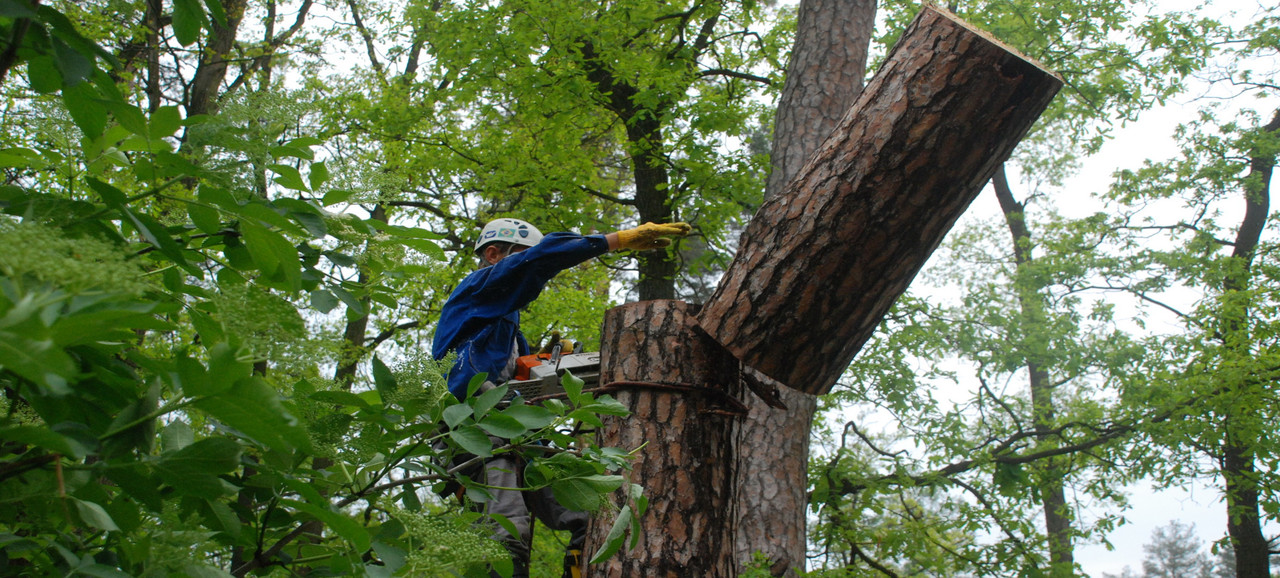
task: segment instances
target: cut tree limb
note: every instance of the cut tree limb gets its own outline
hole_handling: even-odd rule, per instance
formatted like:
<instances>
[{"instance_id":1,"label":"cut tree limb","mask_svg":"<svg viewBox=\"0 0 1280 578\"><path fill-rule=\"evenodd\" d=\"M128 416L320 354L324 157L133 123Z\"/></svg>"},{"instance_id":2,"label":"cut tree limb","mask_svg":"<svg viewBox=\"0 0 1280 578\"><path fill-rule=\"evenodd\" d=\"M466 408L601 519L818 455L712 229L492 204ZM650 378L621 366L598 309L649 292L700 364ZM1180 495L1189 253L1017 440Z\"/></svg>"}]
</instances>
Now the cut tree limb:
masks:
<instances>
[{"instance_id":1,"label":"cut tree limb","mask_svg":"<svg viewBox=\"0 0 1280 578\"><path fill-rule=\"evenodd\" d=\"M940 9L927 5L912 23L847 115L784 193L765 201L744 233L735 260L697 320L707 332L747 365L795 389L814 394L827 393L955 222L1048 105L1061 86L1060 78Z\"/></svg>"}]
</instances>

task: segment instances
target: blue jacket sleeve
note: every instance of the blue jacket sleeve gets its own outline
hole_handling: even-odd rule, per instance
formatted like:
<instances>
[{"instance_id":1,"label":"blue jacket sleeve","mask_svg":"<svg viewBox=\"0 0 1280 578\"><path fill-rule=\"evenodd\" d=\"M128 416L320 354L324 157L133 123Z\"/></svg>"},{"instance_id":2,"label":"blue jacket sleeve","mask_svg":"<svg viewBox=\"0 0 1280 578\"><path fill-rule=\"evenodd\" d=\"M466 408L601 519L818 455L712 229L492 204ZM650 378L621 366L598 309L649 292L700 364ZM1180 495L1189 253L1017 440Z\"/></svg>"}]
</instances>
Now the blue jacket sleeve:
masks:
<instances>
[{"instance_id":1,"label":"blue jacket sleeve","mask_svg":"<svg viewBox=\"0 0 1280 578\"><path fill-rule=\"evenodd\" d=\"M608 251L608 244L603 235L583 236L571 233L553 233L544 237L538 245L506 257L496 264L474 272L462 281L445 303L434 336L432 351L434 359L442 359L450 350L459 354L449 375L449 389L460 399L464 396L469 382L477 373L484 372L494 377L506 366L515 348L520 347L519 354L527 353L527 348L519 331L519 312L537 298L550 280L558 273Z\"/></svg>"}]
</instances>

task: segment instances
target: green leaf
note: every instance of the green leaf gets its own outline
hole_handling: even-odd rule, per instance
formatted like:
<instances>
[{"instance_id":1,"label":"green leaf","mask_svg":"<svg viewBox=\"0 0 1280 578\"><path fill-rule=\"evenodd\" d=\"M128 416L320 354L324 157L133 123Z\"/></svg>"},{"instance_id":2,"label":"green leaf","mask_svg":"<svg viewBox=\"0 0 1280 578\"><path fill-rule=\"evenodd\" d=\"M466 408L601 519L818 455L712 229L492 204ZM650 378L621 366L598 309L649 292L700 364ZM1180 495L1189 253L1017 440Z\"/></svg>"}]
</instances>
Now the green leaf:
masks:
<instances>
[{"instance_id":1,"label":"green leaf","mask_svg":"<svg viewBox=\"0 0 1280 578\"><path fill-rule=\"evenodd\" d=\"M521 422L511 417L499 413L485 416L478 425L491 435L498 437L509 439L524 434L528 431Z\"/></svg>"},{"instance_id":2,"label":"green leaf","mask_svg":"<svg viewBox=\"0 0 1280 578\"><path fill-rule=\"evenodd\" d=\"M99 99L98 95L90 83L82 83L62 89L62 102L75 123L86 137L93 139L101 135L105 132L108 116L108 109Z\"/></svg>"},{"instance_id":3,"label":"green leaf","mask_svg":"<svg viewBox=\"0 0 1280 578\"><path fill-rule=\"evenodd\" d=\"M126 207L121 206L120 210L142 236L172 262L189 270L193 275L201 275L199 269L191 271L192 267L187 261L180 247L169 234L165 226L150 216L142 213L136 213Z\"/></svg>"},{"instance_id":4,"label":"green leaf","mask_svg":"<svg viewBox=\"0 0 1280 578\"><path fill-rule=\"evenodd\" d=\"M472 424L468 424L450 431L448 436L465 451L471 454L481 457L491 457L493 448L489 436L477 426Z\"/></svg>"},{"instance_id":5,"label":"green leaf","mask_svg":"<svg viewBox=\"0 0 1280 578\"><path fill-rule=\"evenodd\" d=\"M182 121L180 113L176 106L162 106L152 113L150 119L150 125L148 137L152 139L173 136L182 127Z\"/></svg>"},{"instance_id":6,"label":"green leaf","mask_svg":"<svg viewBox=\"0 0 1280 578\"><path fill-rule=\"evenodd\" d=\"M310 293L310 304L312 308L322 313L328 313L336 307L340 301L332 292L322 289L318 289Z\"/></svg>"},{"instance_id":7,"label":"green leaf","mask_svg":"<svg viewBox=\"0 0 1280 578\"><path fill-rule=\"evenodd\" d=\"M9 147L11 148L0 149L0 167L25 168L41 169L48 166L49 162L39 152L32 149L19 147Z\"/></svg>"},{"instance_id":8,"label":"green leaf","mask_svg":"<svg viewBox=\"0 0 1280 578\"><path fill-rule=\"evenodd\" d=\"M307 432L284 407L278 393L258 376L238 380L232 388L221 394L201 399L195 402L194 406L229 426L273 449L287 453L295 449L309 449L310 443Z\"/></svg>"},{"instance_id":9,"label":"green leaf","mask_svg":"<svg viewBox=\"0 0 1280 578\"><path fill-rule=\"evenodd\" d=\"M76 372L75 364L69 356L50 339L30 339L25 335L21 335L0 329L0 368L11 371L41 386L54 395L62 396L70 392L66 383Z\"/></svg>"},{"instance_id":10,"label":"green leaf","mask_svg":"<svg viewBox=\"0 0 1280 578\"><path fill-rule=\"evenodd\" d=\"M0 439L13 441L28 445L38 446L50 451L77 459L82 459L90 450L77 440L60 434L45 427L25 425L0 429Z\"/></svg>"},{"instance_id":11,"label":"green leaf","mask_svg":"<svg viewBox=\"0 0 1280 578\"><path fill-rule=\"evenodd\" d=\"M529 430L535 430L543 428L553 423L555 418L554 414L542 406L518 404L514 404L500 412L504 415L512 418L519 422L523 427Z\"/></svg>"},{"instance_id":12,"label":"green leaf","mask_svg":"<svg viewBox=\"0 0 1280 578\"><path fill-rule=\"evenodd\" d=\"M414 249L436 260L442 261L447 260L444 251L436 242L423 239L402 239L398 242L403 245Z\"/></svg>"},{"instance_id":13,"label":"green leaf","mask_svg":"<svg viewBox=\"0 0 1280 578\"><path fill-rule=\"evenodd\" d=\"M473 411L470 405L463 403L458 403L449 406L444 409L442 413L442 418L450 429L455 428L465 420L473 415Z\"/></svg>"},{"instance_id":14,"label":"green leaf","mask_svg":"<svg viewBox=\"0 0 1280 578\"><path fill-rule=\"evenodd\" d=\"M398 389L398 385L394 376L390 370L381 360L379 356L375 355L372 360L372 373L375 383L375 387L383 401L390 399Z\"/></svg>"},{"instance_id":15,"label":"green leaf","mask_svg":"<svg viewBox=\"0 0 1280 578\"><path fill-rule=\"evenodd\" d=\"M599 414L610 415L622 417L629 415L629 411L626 406L609 395L603 395L578 409L593 412Z\"/></svg>"},{"instance_id":16,"label":"green leaf","mask_svg":"<svg viewBox=\"0 0 1280 578\"><path fill-rule=\"evenodd\" d=\"M330 177L330 173L324 161L311 163L308 179L311 190L318 190Z\"/></svg>"},{"instance_id":17,"label":"green leaf","mask_svg":"<svg viewBox=\"0 0 1280 578\"><path fill-rule=\"evenodd\" d=\"M271 164L266 167L279 175L272 180L287 189L306 192L310 190L304 182L298 169L289 165L277 164Z\"/></svg>"},{"instance_id":18,"label":"green leaf","mask_svg":"<svg viewBox=\"0 0 1280 578\"><path fill-rule=\"evenodd\" d=\"M282 502L318 519L338 535L352 544L356 552L366 552L371 546L372 538L367 529L357 521L346 515L318 505L294 500L282 500Z\"/></svg>"},{"instance_id":19,"label":"green leaf","mask_svg":"<svg viewBox=\"0 0 1280 578\"><path fill-rule=\"evenodd\" d=\"M330 289L348 308L348 314L363 315L366 311L366 306L352 294L344 288L339 285L331 285Z\"/></svg>"},{"instance_id":20,"label":"green leaf","mask_svg":"<svg viewBox=\"0 0 1280 578\"><path fill-rule=\"evenodd\" d=\"M27 62L28 81L32 90L41 94L50 94L64 87L61 70L54 58L50 55L41 54L32 56ZM84 84L73 85L78 88ZM39 25L33 25L33 29Z\"/></svg>"},{"instance_id":21,"label":"green leaf","mask_svg":"<svg viewBox=\"0 0 1280 578\"><path fill-rule=\"evenodd\" d=\"M208 349L210 390L190 394L204 396L215 395L225 392L241 380L250 378L252 374L252 364L237 357L235 349L225 342L220 342Z\"/></svg>"},{"instance_id":22,"label":"green leaf","mask_svg":"<svg viewBox=\"0 0 1280 578\"><path fill-rule=\"evenodd\" d=\"M72 86L82 83L90 77L94 69L92 60L78 51L71 48L61 39L55 36L52 40L55 55L60 73L66 86Z\"/></svg>"},{"instance_id":23,"label":"green leaf","mask_svg":"<svg viewBox=\"0 0 1280 578\"><path fill-rule=\"evenodd\" d=\"M132 575L121 571L111 566L95 563L76 567L74 572L98 578L132 578Z\"/></svg>"},{"instance_id":24,"label":"green leaf","mask_svg":"<svg viewBox=\"0 0 1280 578\"><path fill-rule=\"evenodd\" d=\"M285 209L289 218L297 222L310 234L315 238L325 237L328 233L328 227L323 212L318 208L307 202L295 199L277 199L274 203L277 207Z\"/></svg>"},{"instance_id":25,"label":"green leaf","mask_svg":"<svg viewBox=\"0 0 1280 578\"><path fill-rule=\"evenodd\" d=\"M193 326L203 342L210 343L215 343L224 342L226 338L221 324L205 313L198 310L193 309L188 311Z\"/></svg>"},{"instance_id":26,"label":"green leaf","mask_svg":"<svg viewBox=\"0 0 1280 578\"><path fill-rule=\"evenodd\" d=\"M296 248L282 234L251 223L242 221L240 225L244 243L254 262L269 280L282 281L285 290L298 290L301 286L301 267Z\"/></svg>"},{"instance_id":27,"label":"green leaf","mask_svg":"<svg viewBox=\"0 0 1280 578\"><path fill-rule=\"evenodd\" d=\"M222 230L222 225L218 211L202 203L196 202L187 202L187 213L191 219L193 224L203 232L209 234L216 234Z\"/></svg>"},{"instance_id":28,"label":"green leaf","mask_svg":"<svg viewBox=\"0 0 1280 578\"><path fill-rule=\"evenodd\" d=\"M598 564L608 559L618 552L625 541L625 534L632 521L632 509L628 505L621 508L604 542L588 563L593 564Z\"/></svg>"},{"instance_id":29,"label":"green leaf","mask_svg":"<svg viewBox=\"0 0 1280 578\"><path fill-rule=\"evenodd\" d=\"M168 452L175 452L183 449L194 443L194 432L186 422L181 420L177 420L165 426L161 431L161 446L163 451Z\"/></svg>"},{"instance_id":30,"label":"green leaf","mask_svg":"<svg viewBox=\"0 0 1280 578\"><path fill-rule=\"evenodd\" d=\"M205 15L200 0L174 0L172 23L175 37L182 46L190 46L198 39L201 28L206 26Z\"/></svg>"},{"instance_id":31,"label":"green leaf","mask_svg":"<svg viewBox=\"0 0 1280 578\"><path fill-rule=\"evenodd\" d=\"M47 24L51 32L51 36L60 40L68 46L91 60L95 57L102 58L113 67L118 67L119 63L113 54L79 33L75 24L63 13L48 5L43 5L38 8L40 20ZM95 70L95 75L102 72Z\"/></svg>"},{"instance_id":32,"label":"green leaf","mask_svg":"<svg viewBox=\"0 0 1280 578\"><path fill-rule=\"evenodd\" d=\"M93 177L89 177L85 180L90 186L104 201L108 207L114 208L118 208L124 205L127 200L127 195L121 190L110 184Z\"/></svg>"},{"instance_id":33,"label":"green leaf","mask_svg":"<svg viewBox=\"0 0 1280 578\"><path fill-rule=\"evenodd\" d=\"M117 101L108 99L105 103L115 119L124 127L134 134L147 138L149 131L145 113L139 108L122 100ZM146 148L151 149L149 141Z\"/></svg>"},{"instance_id":34,"label":"green leaf","mask_svg":"<svg viewBox=\"0 0 1280 578\"><path fill-rule=\"evenodd\" d=\"M36 13L32 8L29 2L21 0L0 0L0 16L12 18L36 18Z\"/></svg>"},{"instance_id":35,"label":"green leaf","mask_svg":"<svg viewBox=\"0 0 1280 578\"><path fill-rule=\"evenodd\" d=\"M202 184L197 191L197 197L201 202L218 206L222 209L231 212L236 213L243 207L228 190L216 187Z\"/></svg>"},{"instance_id":36,"label":"green leaf","mask_svg":"<svg viewBox=\"0 0 1280 578\"><path fill-rule=\"evenodd\" d=\"M154 466L156 471L164 482L183 494L201 497L211 497L230 494L234 491L219 475L235 471L239 466L242 449L240 445L228 438L216 437L198 441L174 452L163 454Z\"/></svg>"},{"instance_id":37,"label":"green leaf","mask_svg":"<svg viewBox=\"0 0 1280 578\"><path fill-rule=\"evenodd\" d=\"M214 21L220 26L224 27L228 26L227 16L224 8L220 0L203 0L206 6L210 15L213 16Z\"/></svg>"},{"instance_id":38,"label":"green leaf","mask_svg":"<svg viewBox=\"0 0 1280 578\"><path fill-rule=\"evenodd\" d=\"M561 383L566 392L568 399L572 405L577 406L583 405L584 401L590 402L590 399L584 400L582 393L585 382L581 379L573 375L570 371L566 370L562 376Z\"/></svg>"},{"instance_id":39,"label":"green leaf","mask_svg":"<svg viewBox=\"0 0 1280 578\"><path fill-rule=\"evenodd\" d=\"M344 202L354 194L354 191L348 190L338 190L336 189L326 192L322 199L323 205L328 206Z\"/></svg>"},{"instance_id":40,"label":"green leaf","mask_svg":"<svg viewBox=\"0 0 1280 578\"><path fill-rule=\"evenodd\" d=\"M358 395L347 391L329 390L325 391L318 391L308 396L309 399L322 402L368 409L372 407L368 402Z\"/></svg>"},{"instance_id":41,"label":"green leaf","mask_svg":"<svg viewBox=\"0 0 1280 578\"><path fill-rule=\"evenodd\" d=\"M188 578L234 578L234 576L222 569L194 562L188 562L182 568L182 573ZM215 2L218 0L206 0Z\"/></svg>"},{"instance_id":42,"label":"green leaf","mask_svg":"<svg viewBox=\"0 0 1280 578\"><path fill-rule=\"evenodd\" d=\"M180 354L174 359L182 392L188 396L202 396L218 394L228 388L233 381L214 383L214 376L207 372L205 366L195 359L191 358L184 354ZM226 343L219 343L215 347L221 346L226 347ZM219 379L223 374L215 374Z\"/></svg>"},{"instance_id":43,"label":"green leaf","mask_svg":"<svg viewBox=\"0 0 1280 578\"><path fill-rule=\"evenodd\" d=\"M559 503L567 508L579 511L593 511L600 508L603 503L603 496L621 487L624 481L621 476L594 475L594 476L575 477L554 481L552 485L552 491L555 498Z\"/></svg>"},{"instance_id":44,"label":"green leaf","mask_svg":"<svg viewBox=\"0 0 1280 578\"><path fill-rule=\"evenodd\" d=\"M506 396L509 390L509 386L503 385L491 389L478 396L469 399L468 403L472 406L475 416L484 416Z\"/></svg>"}]
</instances>

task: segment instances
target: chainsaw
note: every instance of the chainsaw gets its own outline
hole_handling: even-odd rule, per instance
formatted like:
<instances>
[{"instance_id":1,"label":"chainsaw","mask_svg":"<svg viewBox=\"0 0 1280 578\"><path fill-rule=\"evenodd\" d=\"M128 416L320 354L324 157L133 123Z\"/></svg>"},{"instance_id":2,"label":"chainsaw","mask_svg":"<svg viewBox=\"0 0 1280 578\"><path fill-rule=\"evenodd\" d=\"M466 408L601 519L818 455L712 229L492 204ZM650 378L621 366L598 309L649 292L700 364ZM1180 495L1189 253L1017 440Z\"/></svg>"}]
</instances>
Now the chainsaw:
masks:
<instances>
[{"instance_id":1,"label":"chainsaw","mask_svg":"<svg viewBox=\"0 0 1280 578\"><path fill-rule=\"evenodd\" d=\"M514 378L505 383L513 390L518 391L526 400L563 393L564 389L561 383L561 378L567 370L585 382L584 388L592 387L598 384L600 369L600 352L584 352L582 343L574 343L566 354L563 341L556 340L556 342L539 352L517 358Z\"/></svg>"}]
</instances>

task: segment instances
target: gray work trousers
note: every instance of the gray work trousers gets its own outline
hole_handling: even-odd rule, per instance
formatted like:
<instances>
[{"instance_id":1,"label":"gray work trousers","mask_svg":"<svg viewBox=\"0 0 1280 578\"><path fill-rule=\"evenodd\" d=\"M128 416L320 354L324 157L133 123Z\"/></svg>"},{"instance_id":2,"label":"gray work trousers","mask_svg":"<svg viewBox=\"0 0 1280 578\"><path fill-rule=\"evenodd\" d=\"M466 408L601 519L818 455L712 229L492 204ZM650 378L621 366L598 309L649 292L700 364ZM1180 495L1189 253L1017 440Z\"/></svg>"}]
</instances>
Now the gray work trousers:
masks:
<instances>
[{"instance_id":1,"label":"gray work trousers","mask_svg":"<svg viewBox=\"0 0 1280 578\"><path fill-rule=\"evenodd\" d=\"M501 542L510 553L515 567L513 578L528 578L532 536L532 517L536 518L553 531L567 530L572 532L568 550L581 550L584 542L589 513L566 509L555 500L550 488L526 491L511 489L496 489L491 487L487 489L494 498L484 505L484 513L502 515L513 524L519 535L513 536L502 526L498 524L493 538ZM500 455L485 462L483 483L501 488L520 488L523 484L522 462L518 456Z\"/></svg>"}]
</instances>

